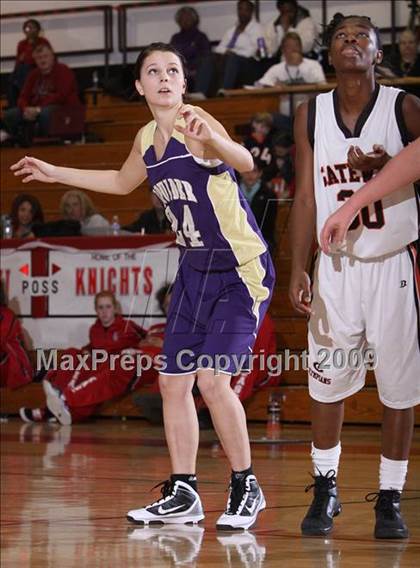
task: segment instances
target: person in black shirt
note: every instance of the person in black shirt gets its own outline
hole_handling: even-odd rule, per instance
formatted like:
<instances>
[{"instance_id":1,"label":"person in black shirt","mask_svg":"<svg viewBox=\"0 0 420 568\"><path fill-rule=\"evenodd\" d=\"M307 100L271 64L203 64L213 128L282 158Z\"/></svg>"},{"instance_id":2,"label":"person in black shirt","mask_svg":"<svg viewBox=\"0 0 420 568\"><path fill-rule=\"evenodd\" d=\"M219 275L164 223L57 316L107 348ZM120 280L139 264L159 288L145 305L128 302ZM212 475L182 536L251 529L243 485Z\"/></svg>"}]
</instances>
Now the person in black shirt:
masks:
<instances>
[{"instance_id":1,"label":"person in black shirt","mask_svg":"<svg viewBox=\"0 0 420 568\"><path fill-rule=\"evenodd\" d=\"M123 230L136 233L157 234L170 232L170 228L169 223L166 218L164 210L160 201L152 192L151 194L153 208L143 211L135 221L128 225L122 227Z\"/></svg>"}]
</instances>

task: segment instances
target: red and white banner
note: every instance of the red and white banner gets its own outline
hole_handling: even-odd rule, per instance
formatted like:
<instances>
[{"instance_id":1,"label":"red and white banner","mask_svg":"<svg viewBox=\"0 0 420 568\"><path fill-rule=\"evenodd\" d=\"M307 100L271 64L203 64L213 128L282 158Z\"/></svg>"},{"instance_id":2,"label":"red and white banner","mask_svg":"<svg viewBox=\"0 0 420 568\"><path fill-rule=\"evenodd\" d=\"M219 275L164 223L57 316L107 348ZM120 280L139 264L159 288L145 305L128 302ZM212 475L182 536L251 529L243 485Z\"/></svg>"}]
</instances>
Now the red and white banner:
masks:
<instances>
[{"instance_id":1,"label":"red and white banner","mask_svg":"<svg viewBox=\"0 0 420 568\"><path fill-rule=\"evenodd\" d=\"M10 240L1 242L1 277L5 286L10 307L22 318L22 322L31 337L34 348L45 348L80 347L86 343L89 326L94 322L94 295L103 290L110 290L114 292L121 306L123 316L133 318L138 324L146 328L163 319L156 297L157 290L174 280L178 263L178 250L173 245L173 237L166 235L157 236L62 238L28 241Z\"/></svg>"}]
</instances>

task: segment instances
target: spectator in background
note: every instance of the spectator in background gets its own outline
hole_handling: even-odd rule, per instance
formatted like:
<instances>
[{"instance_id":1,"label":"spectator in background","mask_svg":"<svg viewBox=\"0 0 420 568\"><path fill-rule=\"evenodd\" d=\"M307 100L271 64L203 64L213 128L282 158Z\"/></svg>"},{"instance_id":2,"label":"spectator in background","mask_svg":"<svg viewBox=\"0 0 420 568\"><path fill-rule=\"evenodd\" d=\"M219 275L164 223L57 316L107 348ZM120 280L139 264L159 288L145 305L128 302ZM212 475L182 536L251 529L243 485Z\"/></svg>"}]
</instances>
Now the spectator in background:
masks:
<instances>
[{"instance_id":1,"label":"spectator in background","mask_svg":"<svg viewBox=\"0 0 420 568\"><path fill-rule=\"evenodd\" d=\"M376 68L379 74L388 77L403 77L420 76L420 54L418 50L418 45L415 33L409 29L405 29L399 36L398 52L392 55L380 65ZM419 86L407 86L403 89L419 97L420 97L420 90Z\"/></svg>"},{"instance_id":2,"label":"spectator in background","mask_svg":"<svg viewBox=\"0 0 420 568\"><path fill-rule=\"evenodd\" d=\"M194 83L197 69L202 59L210 54L211 50L211 46L207 35L202 32L198 29L199 23L199 15L193 7L185 6L179 9L175 15L175 19L180 28L180 32L173 35L170 42L184 57L186 61L186 66L188 73L188 90L194 90Z\"/></svg>"},{"instance_id":3,"label":"spectator in background","mask_svg":"<svg viewBox=\"0 0 420 568\"><path fill-rule=\"evenodd\" d=\"M34 237L33 229L35 225L39 226L44 224L44 217L41 205L38 199L33 195L21 193L15 198L12 203L10 216L12 223L14 238L25 238Z\"/></svg>"},{"instance_id":4,"label":"spectator in background","mask_svg":"<svg viewBox=\"0 0 420 568\"><path fill-rule=\"evenodd\" d=\"M273 190L278 199L290 198L294 196L295 186L295 169L294 162L295 150L293 138L289 132L282 132L277 134L273 137L272 144L272 160L270 166L264 169L263 180L271 190Z\"/></svg>"},{"instance_id":5,"label":"spectator in background","mask_svg":"<svg viewBox=\"0 0 420 568\"><path fill-rule=\"evenodd\" d=\"M395 58L391 59L391 70L395 77L420 76L420 54L418 50L417 38L415 34L412 30L406 29L401 33L399 38L398 53Z\"/></svg>"},{"instance_id":6,"label":"spectator in background","mask_svg":"<svg viewBox=\"0 0 420 568\"><path fill-rule=\"evenodd\" d=\"M13 312L7 305L6 293L4 288L4 284L0 280L0 386L15 389L32 381L33 375L33 368L26 347L22 328L20 323Z\"/></svg>"},{"instance_id":7,"label":"spectator in background","mask_svg":"<svg viewBox=\"0 0 420 568\"><path fill-rule=\"evenodd\" d=\"M163 206L161 202L153 192L151 192L151 197L153 208L147 210L141 213L137 219L132 223L121 228L130 232L145 234L157 234L166 233L171 231L168 220L167 220Z\"/></svg>"},{"instance_id":8,"label":"spectator in background","mask_svg":"<svg viewBox=\"0 0 420 568\"><path fill-rule=\"evenodd\" d=\"M190 94L191 98L204 98L209 95L210 89L215 75L221 75L222 79L217 78L217 87L223 86L217 92L230 89L249 83L253 83L260 74L260 67L258 58L265 56L265 46L262 26L253 18L254 10L254 4L249 0L238 0L237 5L238 22L227 30L219 44L215 49L215 53L205 59L197 72L195 89L196 93Z\"/></svg>"},{"instance_id":9,"label":"spectator in background","mask_svg":"<svg viewBox=\"0 0 420 568\"><path fill-rule=\"evenodd\" d=\"M24 145L29 145L35 125L39 134L44 135L48 133L49 120L52 110L58 106L80 105L76 80L73 71L64 64L58 62L51 47L46 44L40 44L33 51L33 55L36 65L36 69L32 70L27 77L17 103L17 107L7 109L4 114L3 121L6 130L9 135L17 139Z\"/></svg>"},{"instance_id":10,"label":"spectator in background","mask_svg":"<svg viewBox=\"0 0 420 568\"><path fill-rule=\"evenodd\" d=\"M60 203L60 211L64 220L75 221L79 222L81 226L81 234L86 235L105 234L109 232L110 224L103 216L96 212L93 202L87 194L80 190L68 190L62 197Z\"/></svg>"},{"instance_id":11,"label":"spectator in background","mask_svg":"<svg viewBox=\"0 0 420 568\"><path fill-rule=\"evenodd\" d=\"M272 160L271 150L273 133L272 129L273 125L273 116L269 113L258 113L252 118L251 125L251 132L250 136L244 139L243 144L250 152L253 156L254 160L258 160L262 164L264 168L270 165Z\"/></svg>"},{"instance_id":12,"label":"spectator in background","mask_svg":"<svg viewBox=\"0 0 420 568\"><path fill-rule=\"evenodd\" d=\"M289 32L283 37L281 45L283 57L281 62L269 68L267 72L255 83L259 86L274 86L282 84L287 84L292 85L306 83L326 83L325 75L321 65L317 61L306 58L303 55L301 37L295 32ZM290 103L288 98L281 98L280 107L280 113L286 116L290 114ZM302 102L308 99L308 95L294 95L294 104L295 108Z\"/></svg>"},{"instance_id":13,"label":"spectator in background","mask_svg":"<svg viewBox=\"0 0 420 568\"><path fill-rule=\"evenodd\" d=\"M137 381L135 369L122 368L117 358L114 369L110 359L93 367L91 358L85 362L88 369L75 370L63 369L52 369L47 371L43 384L47 405L43 408L21 408L19 414L24 422L41 422L50 420L54 416L62 425L67 425L85 420L95 412L100 404L123 394L135 386ZM94 350L104 350L109 354L115 354L136 348L140 339L144 333L142 329L130 320L125 320L118 312L118 304L114 294L109 291L103 291L95 295L95 308L98 318L89 331L89 344L81 349L70 349L62 354L73 357L77 368L77 354L90 353Z\"/></svg>"},{"instance_id":14,"label":"spectator in background","mask_svg":"<svg viewBox=\"0 0 420 568\"><path fill-rule=\"evenodd\" d=\"M271 254L274 255L276 240L275 235L276 227L277 205L277 196L263 181L263 167L260 161L254 159L254 167L252 171L241 173L240 180L240 187L249 204L264 238L268 245Z\"/></svg>"},{"instance_id":15,"label":"spectator in background","mask_svg":"<svg viewBox=\"0 0 420 568\"><path fill-rule=\"evenodd\" d=\"M8 103L9 107L15 107L21 90L24 84L26 78L35 65L33 54L34 49L42 44L51 47L49 41L40 35L42 30L41 25L37 19L29 19L24 22L22 29L26 37L18 43L17 48L16 61L14 69L10 76L10 80L8 96Z\"/></svg>"},{"instance_id":16,"label":"spectator in background","mask_svg":"<svg viewBox=\"0 0 420 568\"><path fill-rule=\"evenodd\" d=\"M296 0L277 0L277 8L279 12L279 16L269 23L265 28L265 40L267 47L269 57L273 57L277 56L285 35L290 32L294 32L298 34L301 40L302 50L305 55L310 54L314 49L318 32L317 27L308 10L299 5Z\"/></svg>"}]
</instances>

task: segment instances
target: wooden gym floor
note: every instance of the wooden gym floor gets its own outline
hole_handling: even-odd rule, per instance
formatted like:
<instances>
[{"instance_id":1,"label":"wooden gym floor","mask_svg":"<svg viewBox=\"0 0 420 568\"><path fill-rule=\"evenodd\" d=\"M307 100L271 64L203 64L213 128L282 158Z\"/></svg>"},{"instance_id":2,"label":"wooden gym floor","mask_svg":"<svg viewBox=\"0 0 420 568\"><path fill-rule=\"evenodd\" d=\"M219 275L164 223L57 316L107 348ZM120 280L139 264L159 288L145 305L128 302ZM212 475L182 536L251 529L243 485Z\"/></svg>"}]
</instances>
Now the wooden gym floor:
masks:
<instances>
[{"instance_id":1,"label":"wooden gym floor","mask_svg":"<svg viewBox=\"0 0 420 568\"><path fill-rule=\"evenodd\" d=\"M342 440L344 450L338 479L344 511L336 520L334 531L328 539L300 537L299 525L311 497L303 489L310 484L309 427L283 427L281 432L282 444L253 444L253 463L266 495L268 508L261 515L253 531L238 533L220 533L215 530L215 520L225 506L228 466L212 431L202 432L199 456L199 487L207 517L199 527L136 528L125 520L127 509L140 506L158 498L158 491L150 492L151 487L167 476L169 464L161 427L150 427L144 420L99 420L93 423L66 427L43 424L23 424L16 417L1 425L2 473L1 568L77 568L162 568L171 567L264 568L269 567L324 568L400 568L420 566L420 443L416 432L402 508L411 533L409 541L376 541L373 537L373 504L364 502L365 494L376 491L380 435L379 427L345 427ZM250 425L251 437L258 441L265 433L263 425Z\"/></svg>"}]
</instances>

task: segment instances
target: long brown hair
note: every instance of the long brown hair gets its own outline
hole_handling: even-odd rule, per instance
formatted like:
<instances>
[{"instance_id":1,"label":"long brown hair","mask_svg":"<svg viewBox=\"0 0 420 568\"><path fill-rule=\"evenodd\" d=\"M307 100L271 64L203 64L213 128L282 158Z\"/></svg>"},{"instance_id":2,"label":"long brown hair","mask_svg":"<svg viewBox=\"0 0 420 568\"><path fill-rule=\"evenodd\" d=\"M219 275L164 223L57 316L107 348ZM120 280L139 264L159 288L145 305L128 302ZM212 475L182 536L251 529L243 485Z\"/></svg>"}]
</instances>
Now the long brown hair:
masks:
<instances>
[{"instance_id":1,"label":"long brown hair","mask_svg":"<svg viewBox=\"0 0 420 568\"><path fill-rule=\"evenodd\" d=\"M31 205L32 213L32 225L37 224L44 224L44 216L43 212L42 207L38 199L33 195L24 193L20 193L12 202L10 217L12 222L13 231L17 230L19 226L18 213L19 208L23 203L27 202Z\"/></svg>"}]
</instances>

